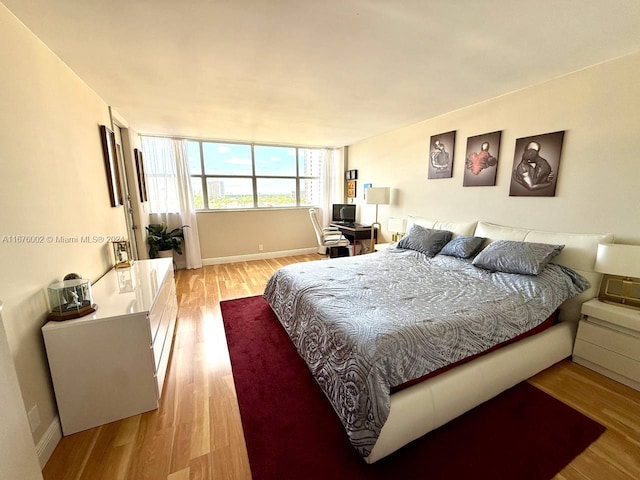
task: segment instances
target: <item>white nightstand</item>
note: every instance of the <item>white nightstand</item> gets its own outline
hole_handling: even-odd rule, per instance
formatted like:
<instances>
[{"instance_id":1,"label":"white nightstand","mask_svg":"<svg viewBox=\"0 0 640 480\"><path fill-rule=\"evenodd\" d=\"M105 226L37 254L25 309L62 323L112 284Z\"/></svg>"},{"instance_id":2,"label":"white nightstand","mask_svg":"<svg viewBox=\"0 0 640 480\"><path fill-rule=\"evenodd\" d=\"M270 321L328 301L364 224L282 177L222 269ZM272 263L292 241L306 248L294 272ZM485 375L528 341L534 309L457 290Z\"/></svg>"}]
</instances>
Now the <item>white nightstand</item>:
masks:
<instances>
[{"instance_id":1,"label":"white nightstand","mask_svg":"<svg viewBox=\"0 0 640 480\"><path fill-rule=\"evenodd\" d=\"M605 303L595 299L584 303L582 307L583 317L579 324L578 330L573 352L573 360L578 363L635 389L640 390L640 311L631 308Z\"/></svg>"},{"instance_id":2,"label":"white nightstand","mask_svg":"<svg viewBox=\"0 0 640 480\"><path fill-rule=\"evenodd\" d=\"M388 248L392 243L378 243L380 244L375 244L374 249L376 251L382 251Z\"/></svg>"}]
</instances>

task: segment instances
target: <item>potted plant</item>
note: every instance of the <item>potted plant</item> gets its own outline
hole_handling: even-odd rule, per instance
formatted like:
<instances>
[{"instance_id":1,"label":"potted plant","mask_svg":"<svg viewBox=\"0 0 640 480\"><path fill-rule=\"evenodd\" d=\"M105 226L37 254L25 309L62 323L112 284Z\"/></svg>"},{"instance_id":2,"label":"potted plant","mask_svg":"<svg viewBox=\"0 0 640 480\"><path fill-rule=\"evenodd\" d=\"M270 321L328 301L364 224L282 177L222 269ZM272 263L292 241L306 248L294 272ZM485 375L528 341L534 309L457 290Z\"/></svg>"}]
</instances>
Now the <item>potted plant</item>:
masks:
<instances>
[{"instance_id":1,"label":"potted plant","mask_svg":"<svg viewBox=\"0 0 640 480\"><path fill-rule=\"evenodd\" d=\"M169 231L165 224L151 224L145 227L148 233L147 240L149 247L149 254L150 258L156 258L160 256L159 252L168 251L174 251L182 255L182 244L184 240L184 233L183 229L189 227L187 224L173 229Z\"/></svg>"}]
</instances>

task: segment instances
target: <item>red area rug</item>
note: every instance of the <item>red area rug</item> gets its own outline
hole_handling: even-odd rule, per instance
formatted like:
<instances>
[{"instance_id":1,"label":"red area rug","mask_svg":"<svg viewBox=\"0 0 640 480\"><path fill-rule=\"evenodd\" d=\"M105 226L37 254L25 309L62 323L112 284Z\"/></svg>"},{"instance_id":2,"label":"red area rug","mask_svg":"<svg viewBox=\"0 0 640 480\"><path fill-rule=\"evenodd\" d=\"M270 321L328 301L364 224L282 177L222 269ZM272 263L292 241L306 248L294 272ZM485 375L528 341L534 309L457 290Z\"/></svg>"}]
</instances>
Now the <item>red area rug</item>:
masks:
<instances>
[{"instance_id":1,"label":"red area rug","mask_svg":"<svg viewBox=\"0 0 640 480\"><path fill-rule=\"evenodd\" d=\"M604 427L527 383L522 383L495 398L372 465L366 464L349 443L340 422L268 304L261 296L220 302L253 480L374 479L550 479L604 432Z\"/></svg>"}]
</instances>

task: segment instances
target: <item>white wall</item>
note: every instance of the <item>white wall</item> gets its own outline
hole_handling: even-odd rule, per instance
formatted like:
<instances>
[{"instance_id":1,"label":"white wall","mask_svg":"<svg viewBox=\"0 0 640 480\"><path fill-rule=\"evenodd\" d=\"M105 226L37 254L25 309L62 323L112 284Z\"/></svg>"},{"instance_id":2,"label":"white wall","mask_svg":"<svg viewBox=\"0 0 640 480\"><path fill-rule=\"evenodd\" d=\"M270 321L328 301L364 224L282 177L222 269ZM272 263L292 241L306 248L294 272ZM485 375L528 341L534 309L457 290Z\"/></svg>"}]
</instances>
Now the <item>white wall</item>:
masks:
<instances>
[{"instance_id":1,"label":"white wall","mask_svg":"<svg viewBox=\"0 0 640 480\"><path fill-rule=\"evenodd\" d=\"M201 212L197 214L197 218L201 252L201 256L205 262L223 257L264 254L272 252L292 251L317 247L317 242L307 208L293 208L291 209L254 210L227 212ZM264 250L258 249L261 244Z\"/></svg>"},{"instance_id":2,"label":"white wall","mask_svg":"<svg viewBox=\"0 0 640 480\"><path fill-rule=\"evenodd\" d=\"M108 106L55 55L0 3L0 163L1 167L0 184L0 298L4 303L4 323L26 409L38 406L41 423L33 433L35 443L39 443L57 414L40 328L45 322L47 310L45 288L71 271L95 280L113 265L111 246L108 242L86 243L60 243L59 237L127 235L122 208L110 208L98 125L110 123ZM30 242L18 242L14 236L31 235Z\"/></svg>"},{"instance_id":3,"label":"white wall","mask_svg":"<svg viewBox=\"0 0 640 480\"><path fill-rule=\"evenodd\" d=\"M577 232L614 232L619 243L640 243L640 159L640 54L634 54L551 81L360 142L349 147L349 169L359 169L357 200L361 205L363 183L392 187L392 205L379 207L379 216L386 231L386 218L412 215L459 220L481 220L537 229ZM508 197L516 138L566 130L555 197ZM496 187L462 187L467 137L492 132L502 129L502 134ZM457 130L453 172L453 178L427 180L427 162L430 136ZM373 222L376 207L360 205L360 215L363 222ZM386 239L390 241L390 233L383 232ZM468 86L473 89L473 78Z\"/></svg>"}]
</instances>

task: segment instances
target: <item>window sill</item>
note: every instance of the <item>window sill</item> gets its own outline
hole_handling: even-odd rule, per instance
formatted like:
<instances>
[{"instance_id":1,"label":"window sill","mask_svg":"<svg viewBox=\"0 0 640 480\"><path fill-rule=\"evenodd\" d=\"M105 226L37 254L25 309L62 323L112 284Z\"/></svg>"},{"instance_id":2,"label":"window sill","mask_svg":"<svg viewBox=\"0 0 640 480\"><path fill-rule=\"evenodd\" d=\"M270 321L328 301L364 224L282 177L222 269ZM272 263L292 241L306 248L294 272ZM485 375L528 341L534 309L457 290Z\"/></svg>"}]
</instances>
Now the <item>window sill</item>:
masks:
<instances>
[{"instance_id":1,"label":"window sill","mask_svg":"<svg viewBox=\"0 0 640 480\"><path fill-rule=\"evenodd\" d=\"M297 206L295 207L269 207L247 208L228 209L204 210L205 209L196 210L196 214L222 213L229 212L255 212L274 211L297 210L308 210L311 208L321 208L318 206Z\"/></svg>"}]
</instances>

